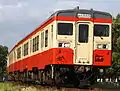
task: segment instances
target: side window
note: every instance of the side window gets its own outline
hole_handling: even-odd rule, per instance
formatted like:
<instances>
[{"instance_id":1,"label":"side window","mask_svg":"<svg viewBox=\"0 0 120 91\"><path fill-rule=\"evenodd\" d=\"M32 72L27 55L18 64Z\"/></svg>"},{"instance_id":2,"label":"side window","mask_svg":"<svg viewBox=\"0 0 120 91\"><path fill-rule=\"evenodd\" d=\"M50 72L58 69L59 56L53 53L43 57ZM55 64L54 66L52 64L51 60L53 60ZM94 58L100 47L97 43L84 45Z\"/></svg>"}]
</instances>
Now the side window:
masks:
<instances>
[{"instance_id":1,"label":"side window","mask_svg":"<svg viewBox=\"0 0 120 91\"><path fill-rule=\"evenodd\" d=\"M48 30L46 30L45 33L45 47L48 47Z\"/></svg>"},{"instance_id":2,"label":"side window","mask_svg":"<svg viewBox=\"0 0 120 91\"><path fill-rule=\"evenodd\" d=\"M79 36L78 41L83 43L87 43L88 41L88 32L89 26L85 24L80 24L79 27Z\"/></svg>"},{"instance_id":3,"label":"side window","mask_svg":"<svg viewBox=\"0 0 120 91\"><path fill-rule=\"evenodd\" d=\"M13 60L13 56L12 52L9 56L9 64L11 64Z\"/></svg>"},{"instance_id":4,"label":"side window","mask_svg":"<svg viewBox=\"0 0 120 91\"><path fill-rule=\"evenodd\" d=\"M33 46L32 49L33 47L33 52L35 52L35 38L33 38Z\"/></svg>"},{"instance_id":5,"label":"side window","mask_svg":"<svg viewBox=\"0 0 120 91\"><path fill-rule=\"evenodd\" d=\"M20 46L17 50L17 59L21 58L21 48Z\"/></svg>"},{"instance_id":6,"label":"side window","mask_svg":"<svg viewBox=\"0 0 120 91\"><path fill-rule=\"evenodd\" d=\"M45 47L44 46L44 32L42 32L41 35L41 48Z\"/></svg>"},{"instance_id":7,"label":"side window","mask_svg":"<svg viewBox=\"0 0 120 91\"><path fill-rule=\"evenodd\" d=\"M32 39L30 39L30 54L32 51L32 46L33 48L32 43Z\"/></svg>"},{"instance_id":8,"label":"side window","mask_svg":"<svg viewBox=\"0 0 120 91\"><path fill-rule=\"evenodd\" d=\"M14 50L14 61L16 58L16 52Z\"/></svg>"},{"instance_id":9,"label":"side window","mask_svg":"<svg viewBox=\"0 0 120 91\"><path fill-rule=\"evenodd\" d=\"M39 49L39 36L38 36L34 38L33 39L33 52L40 50Z\"/></svg>"},{"instance_id":10,"label":"side window","mask_svg":"<svg viewBox=\"0 0 120 91\"><path fill-rule=\"evenodd\" d=\"M36 39L36 51L39 50L39 36L37 36Z\"/></svg>"},{"instance_id":11,"label":"side window","mask_svg":"<svg viewBox=\"0 0 120 91\"><path fill-rule=\"evenodd\" d=\"M25 45L24 43L24 56L28 55L28 41Z\"/></svg>"},{"instance_id":12,"label":"side window","mask_svg":"<svg viewBox=\"0 0 120 91\"><path fill-rule=\"evenodd\" d=\"M51 25L51 46L53 42L53 25Z\"/></svg>"}]
</instances>

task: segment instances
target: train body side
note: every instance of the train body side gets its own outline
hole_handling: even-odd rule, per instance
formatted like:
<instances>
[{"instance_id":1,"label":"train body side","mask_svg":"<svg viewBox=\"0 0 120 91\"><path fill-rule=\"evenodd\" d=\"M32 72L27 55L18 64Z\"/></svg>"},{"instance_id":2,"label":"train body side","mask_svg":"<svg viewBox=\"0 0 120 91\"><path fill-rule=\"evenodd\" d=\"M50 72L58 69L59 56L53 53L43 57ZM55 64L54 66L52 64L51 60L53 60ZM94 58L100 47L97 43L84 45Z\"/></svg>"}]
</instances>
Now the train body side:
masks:
<instances>
[{"instance_id":1,"label":"train body side","mask_svg":"<svg viewBox=\"0 0 120 91\"><path fill-rule=\"evenodd\" d=\"M32 68L37 67L40 71L40 69L44 69L46 65L53 64L60 64L67 65L65 64L72 65L73 65L73 50L69 48L70 49L56 48L52 48L52 49L45 51L41 53L39 53L30 57L24 59L14 63L15 64L11 64L8 68L9 72L12 72L20 70L20 72L23 72L25 69L32 70Z\"/></svg>"}]
</instances>

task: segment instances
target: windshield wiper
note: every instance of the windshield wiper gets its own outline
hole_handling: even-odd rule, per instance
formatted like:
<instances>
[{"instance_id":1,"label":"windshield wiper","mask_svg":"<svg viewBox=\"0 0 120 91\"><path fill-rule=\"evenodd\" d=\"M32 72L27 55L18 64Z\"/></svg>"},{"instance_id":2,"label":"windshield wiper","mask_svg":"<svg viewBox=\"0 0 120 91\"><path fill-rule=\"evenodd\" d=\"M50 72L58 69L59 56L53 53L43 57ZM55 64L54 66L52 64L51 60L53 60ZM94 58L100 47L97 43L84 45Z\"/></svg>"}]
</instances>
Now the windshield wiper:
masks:
<instances>
[{"instance_id":1,"label":"windshield wiper","mask_svg":"<svg viewBox=\"0 0 120 91\"><path fill-rule=\"evenodd\" d=\"M103 36L102 32L100 32L100 36L98 36L102 39L103 39L102 34Z\"/></svg>"}]
</instances>

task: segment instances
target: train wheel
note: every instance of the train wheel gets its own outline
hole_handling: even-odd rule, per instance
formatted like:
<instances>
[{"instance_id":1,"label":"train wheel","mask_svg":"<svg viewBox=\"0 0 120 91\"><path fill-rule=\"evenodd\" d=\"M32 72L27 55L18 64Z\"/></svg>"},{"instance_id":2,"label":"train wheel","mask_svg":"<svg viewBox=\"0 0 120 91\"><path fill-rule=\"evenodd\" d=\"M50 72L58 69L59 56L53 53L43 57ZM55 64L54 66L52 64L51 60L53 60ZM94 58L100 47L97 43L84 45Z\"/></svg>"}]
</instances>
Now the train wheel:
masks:
<instances>
[{"instance_id":1,"label":"train wheel","mask_svg":"<svg viewBox=\"0 0 120 91\"><path fill-rule=\"evenodd\" d=\"M41 84L43 80L42 79L42 72L44 71L40 70L38 72L38 79Z\"/></svg>"},{"instance_id":2,"label":"train wheel","mask_svg":"<svg viewBox=\"0 0 120 91\"><path fill-rule=\"evenodd\" d=\"M79 82L78 88L79 87L80 88L85 87L89 87L93 84L95 80L94 81L95 77L95 76L93 72L91 71L89 72L83 72L79 74L77 74L77 78Z\"/></svg>"},{"instance_id":3,"label":"train wheel","mask_svg":"<svg viewBox=\"0 0 120 91\"><path fill-rule=\"evenodd\" d=\"M45 85L46 81L45 77L46 75L45 74L45 70L42 70L41 77L41 85Z\"/></svg>"},{"instance_id":4,"label":"train wheel","mask_svg":"<svg viewBox=\"0 0 120 91\"><path fill-rule=\"evenodd\" d=\"M60 72L60 70L55 70L54 74L54 78L55 84L59 89L60 86L64 86L65 84L66 77L65 74Z\"/></svg>"},{"instance_id":5,"label":"train wheel","mask_svg":"<svg viewBox=\"0 0 120 91\"><path fill-rule=\"evenodd\" d=\"M52 72L52 70L50 66L46 68L46 73L45 71L46 77L45 75L46 82L47 84L52 85L53 85Z\"/></svg>"}]
</instances>

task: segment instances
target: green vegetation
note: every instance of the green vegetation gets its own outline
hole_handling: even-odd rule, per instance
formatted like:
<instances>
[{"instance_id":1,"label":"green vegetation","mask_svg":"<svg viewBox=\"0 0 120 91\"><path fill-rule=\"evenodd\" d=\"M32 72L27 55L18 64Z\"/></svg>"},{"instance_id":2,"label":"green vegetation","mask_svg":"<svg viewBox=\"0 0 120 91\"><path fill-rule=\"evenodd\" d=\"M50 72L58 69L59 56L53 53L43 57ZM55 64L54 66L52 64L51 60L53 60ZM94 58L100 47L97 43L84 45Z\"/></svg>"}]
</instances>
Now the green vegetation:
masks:
<instances>
[{"instance_id":1,"label":"green vegetation","mask_svg":"<svg viewBox=\"0 0 120 91\"><path fill-rule=\"evenodd\" d=\"M15 84L8 82L3 82L5 83L0 83L0 91L41 91L43 90L38 90L37 88L30 86L25 86L17 84Z\"/></svg>"},{"instance_id":2,"label":"green vegetation","mask_svg":"<svg viewBox=\"0 0 120 91\"><path fill-rule=\"evenodd\" d=\"M0 45L0 76L6 76L7 72L7 60L8 48L5 46Z\"/></svg>"},{"instance_id":3,"label":"green vegetation","mask_svg":"<svg viewBox=\"0 0 120 91\"><path fill-rule=\"evenodd\" d=\"M115 77L120 75L120 70L119 72L120 68L120 14L119 14L115 17L117 18L113 18L112 29L112 65L108 70L110 74L114 74L114 78Z\"/></svg>"},{"instance_id":4,"label":"green vegetation","mask_svg":"<svg viewBox=\"0 0 120 91\"><path fill-rule=\"evenodd\" d=\"M20 87L21 86L12 86L12 84L10 83L0 83L0 91L19 91Z\"/></svg>"}]
</instances>

